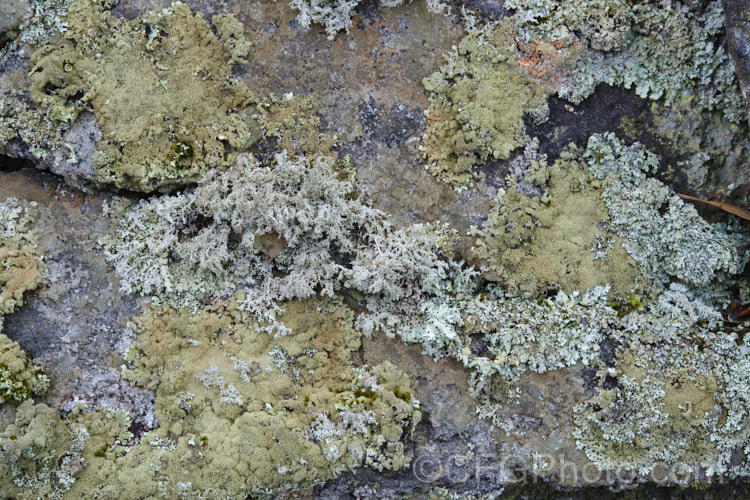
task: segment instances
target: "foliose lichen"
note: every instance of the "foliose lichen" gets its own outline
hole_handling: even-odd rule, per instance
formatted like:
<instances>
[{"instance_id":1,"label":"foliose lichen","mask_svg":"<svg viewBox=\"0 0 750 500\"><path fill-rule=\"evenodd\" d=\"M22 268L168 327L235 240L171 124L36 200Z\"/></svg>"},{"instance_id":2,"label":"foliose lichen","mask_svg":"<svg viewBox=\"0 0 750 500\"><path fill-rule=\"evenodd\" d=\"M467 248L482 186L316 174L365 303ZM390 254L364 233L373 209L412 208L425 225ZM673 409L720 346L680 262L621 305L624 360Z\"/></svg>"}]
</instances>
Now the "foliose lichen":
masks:
<instances>
[{"instance_id":1,"label":"foliose lichen","mask_svg":"<svg viewBox=\"0 0 750 500\"><path fill-rule=\"evenodd\" d=\"M13 198L9 198L0 204L0 315L10 313L23 304L24 293L38 287L42 283L45 267L37 247L38 229L41 224L36 203L23 201Z\"/></svg>"},{"instance_id":2,"label":"foliose lichen","mask_svg":"<svg viewBox=\"0 0 750 500\"><path fill-rule=\"evenodd\" d=\"M648 279L623 249L618 237L601 224L609 217L601 196L603 190L601 182L595 180L575 149L565 151L555 163L548 166L545 158L528 151L534 143L526 146L527 157L534 158L522 169L526 176L521 180L514 176L508 177L508 189L500 189L494 201L494 206L481 227L473 226L469 232L477 238L472 251L479 259L483 276L490 281L499 282L510 291L523 293L529 299L551 288L557 288L569 293L575 290L586 290L596 286L611 285L613 296L622 297L646 287Z\"/></svg>"},{"instance_id":3,"label":"foliose lichen","mask_svg":"<svg viewBox=\"0 0 750 500\"><path fill-rule=\"evenodd\" d=\"M516 68L516 52L512 23L506 19L497 25L471 33L463 39L448 57L447 64L422 82L430 96L430 106L427 116L428 127L423 137L420 148L427 163L427 169L437 178L449 183L459 190L470 186L480 175L475 167L488 161L508 159L512 151L529 140L525 135L523 117L528 114L538 121L545 120L547 113L546 92Z\"/></svg>"},{"instance_id":4,"label":"foliose lichen","mask_svg":"<svg viewBox=\"0 0 750 500\"><path fill-rule=\"evenodd\" d=\"M250 493L271 495L286 490L306 490L345 471L365 466L380 470L404 468L411 461L402 442L420 421L421 412L407 377L392 364L356 368L350 355L360 347L360 334L353 328L353 313L338 300L295 301L281 306L286 311L276 319L286 328L286 334L278 337L231 301L228 306L209 306L195 315L170 309L152 309L132 323L138 337L125 356L129 365L122 370L127 379L156 392L156 416L161 425L117 461L99 469L99 481L131 492L137 481L141 493L177 495L181 488L188 488L192 495L231 496ZM134 476L128 468L154 467L159 463L157 475ZM189 479L189 487L181 484Z\"/></svg>"},{"instance_id":5,"label":"foliose lichen","mask_svg":"<svg viewBox=\"0 0 750 500\"><path fill-rule=\"evenodd\" d=\"M594 177L605 181L602 197L607 208L609 228L623 238L623 247L650 275L659 279L665 284L676 278L692 286L705 287L719 276L736 274L744 264L743 258L737 250L735 243L728 235L710 225L700 217L693 206L685 203L669 188L656 179L647 176L658 167L658 157L639 144L625 146L613 133L591 135L584 156Z\"/></svg>"},{"instance_id":6,"label":"foliose lichen","mask_svg":"<svg viewBox=\"0 0 750 500\"><path fill-rule=\"evenodd\" d=\"M33 395L39 395L46 391L49 385L49 380L43 368L32 362L28 355L23 351L18 343L13 341L2 333L2 318L0 315L0 405L6 401L21 402Z\"/></svg>"},{"instance_id":7,"label":"foliose lichen","mask_svg":"<svg viewBox=\"0 0 750 500\"><path fill-rule=\"evenodd\" d=\"M721 44L724 20L720 1L712 1L704 6L692 6L677 0L655 2L616 0L577 1L541 0L510 0L503 5L515 11L518 41L533 50L540 42L547 41L561 45L581 46L579 50L570 51L567 76L547 74L543 79L554 76L557 81L548 83L558 88L560 96L577 103L592 93L597 84L602 83L633 88L642 98L663 99L668 104L677 99L686 91L696 96L698 106L704 110L722 112L727 120L738 123L745 118L732 60ZM533 64L541 66L545 61L539 60Z\"/></svg>"},{"instance_id":8,"label":"foliose lichen","mask_svg":"<svg viewBox=\"0 0 750 500\"><path fill-rule=\"evenodd\" d=\"M342 31L349 33L356 7L360 4L362 0L291 0L290 6L299 11L296 21L305 29L309 29L313 22L324 26L328 40L333 40L338 33ZM426 4L429 11L436 14L446 14L450 12L450 7L440 0L426 0ZM405 0L380 0L381 4L386 7L396 7L403 4Z\"/></svg>"},{"instance_id":9,"label":"foliose lichen","mask_svg":"<svg viewBox=\"0 0 750 500\"><path fill-rule=\"evenodd\" d=\"M716 477L745 477L750 471L746 458L737 460L740 452L747 449L750 436L743 423L748 417L748 402L745 388L748 380L747 344L725 323L720 313L700 300L685 285L673 284L646 310L631 313L622 320L622 328L610 330L609 336L617 344L617 360L613 367L602 366L601 370L618 381L614 387L600 390L598 394L575 408L576 436L578 445L601 470L621 470L644 476L665 477L670 483L691 484L709 481Z\"/></svg>"},{"instance_id":10,"label":"foliose lichen","mask_svg":"<svg viewBox=\"0 0 750 500\"><path fill-rule=\"evenodd\" d=\"M82 454L88 435L85 429L79 428L75 429L69 428L61 418L57 410L44 404L34 404L33 400L27 399L16 408L13 422L0 433L0 485L4 494L23 499L60 498L68 491L85 464Z\"/></svg>"},{"instance_id":11,"label":"foliose lichen","mask_svg":"<svg viewBox=\"0 0 750 500\"><path fill-rule=\"evenodd\" d=\"M244 109L256 100L249 88L232 76L230 64L244 61L250 52L250 44L244 39L242 25L231 15L215 15L213 22L219 34L215 35L201 13L193 14L188 6L178 2L167 8L130 21L115 16L100 4L91 0L75 0L70 4L64 40L56 43L48 42L32 55L31 98L45 111L49 121L71 123L82 112L93 112L103 129L103 135L94 158L99 182L141 191L164 189L194 181L209 169L230 162L234 153L251 145L259 137ZM190 103L185 104L185 95L191 95Z\"/></svg>"}]
</instances>

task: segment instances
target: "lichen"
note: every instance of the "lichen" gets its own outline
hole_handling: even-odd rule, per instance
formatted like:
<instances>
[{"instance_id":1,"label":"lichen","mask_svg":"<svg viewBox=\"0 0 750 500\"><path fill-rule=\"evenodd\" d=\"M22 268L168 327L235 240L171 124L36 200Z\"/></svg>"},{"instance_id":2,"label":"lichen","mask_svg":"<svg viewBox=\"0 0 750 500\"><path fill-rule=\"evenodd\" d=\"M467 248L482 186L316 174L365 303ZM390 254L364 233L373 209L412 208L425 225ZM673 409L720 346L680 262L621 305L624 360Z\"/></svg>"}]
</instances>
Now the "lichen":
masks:
<instances>
[{"instance_id":1,"label":"lichen","mask_svg":"<svg viewBox=\"0 0 750 500\"><path fill-rule=\"evenodd\" d=\"M336 137L322 132L320 119L317 114L317 102L314 98L289 93L280 98L271 95L258 104L257 108L258 112L255 116L262 127L265 137L279 147L294 155L302 155L310 158L333 155L333 148L337 141Z\"/></svg>"},{"instance_id":2,"label":"lichen","mask_svg":"<svg viewBox=\"0 0 750 500\"><path fill-rule=\"evenodd\" d=\"M211 172L195 190L142 202L121 219L116 238L104 242L109 259L122 279L123 291L153 295L158 300L175 306L196 308L201 302L225 298L236 289L244 290L243 307L261 318L273 318L275 301L316 296L331 296L343 287L366 293L372 301L382 304L417 300L426 290L439 286L446 266L433 250L435 241L418 227L397 230L386 221L383 214L352 196L353 184L339 179L332 159L320 157L311 162L303 157L294 161L283 151L271 165L262 165L251 155L241 155L235 165L221 172Z\"/></svg>"},{"instance_id":3,"label":"lichen","mask_svg":"<svg viewBox=\"0 0 750 500\"><path fill-rule=\"evenodd\" d=\"M569 293L608 284L612 286L614 296L623 298L634 290L640 290L648 283L636 264L623 249L620 240L601 225L609 217L601 198L603 190L601 182L596 182L575 150L566 151L553 165L548 166L544 158L539 158L527 169L526 182L531 182L544 190L539 196L528 196L520 189L518 178L510 177L507 190L501 189L495 199L495 204L482 227L473 226L470 232L478 238L472 251L480 260L482 273L487 280L499 282L510 290L531 298L549 289L559 289ZM608 246L607 251L591 252L591 248L598 245Z\"/></svg>"},{"instance_id":4,"label":"lichen","mask_svg":"<svg viewBox=\"0 0 750 500\"><path fill-rule=\"evenodd\" d=\"M290 6L299 11L296 20L303 28L309 29L312 23L322 24L329 40L333 40L338 33L342 31L349 33L355 9L361 2L361 0L291 0ZM439 0L426 0L426 4L429 11L435 14L446 14L450 12L450 7L445 3ZM396 7L404 3L404 0L381 0L382 5L388 7Z\"/></svg>"},{"instance_id":5,"label":"lichen","mask_svg":"<svg viewBox=\"0 0 750 500\"><path fill-rule=\"evenodd\" d=\"M353 230L381 219L379 213L355 200L348 199L352 184L337 180L331 167L333 161L323 157L311 162L304 158L294 162L284 153L277 155L272 165L261 165L251 155L240 155L236 164L226 170L209 174L194 191L176 195L168 195L142 202L121 221L117 238L108 248L108 255L122 278L122 290L154 295L177 307L188 306L195 307L205 297L227 297L239 284L251 291L249 301L256 300L253 310L273 310L272 301L313 296L317 287L330 296L340 285L338 279L344 268L336 259L336 251L343 256L354 251ZM277 276L273 270L283 271L284 276Z\"/></svg>"},{"instance_id":6,"label":"lichen","mask_svg":"<svg viewBox=\"0 0 750 500\"><path fill-rule=\"evenodd\" d=\"M568 45L582 45L584 50L571 51L567 73L539 75L560 90L558 95L577 103L589 95L600 82L634 89L643 98L662 99L669 105L686 91L695 95L700 110L719 110L729 122L739 123L745 117L731 56L724 50L721 41L724 20L720 1L711 1L703 8L695 8L677 0L659 2L614 0L578 1L540 0L512 0L504 4L505 8L514 9L518 41L534 47L539 40Z\"/></svg>"},{"instance_id":7,"label":"lichen","mask_svg":"<svg viewBox=\"0 0 750 500\"><path fill-rule=\"evenodd\" d=\"M491 29L471 33L460 42L441 70L424 79L423 85L430 94L430 106L427 117L428 126L420 147L427 162L427 169L437 178L449 183L459 190L471 185L480 175L475 167L488 161L508 159L511 152L527 141L524 131L523 116L530 115L540 122L547 117L546 92L515 68L516 54L511 22L506 20Z\"/></svg>"},{"instance_id":8,"label":"lichen","mask_svg":"<svg viewBox=\"0 0 750 500\"><path fill-rule=\"evenodd\" d=\"M32 55L31 96L53 122L72 122L83 111L92 111L103 128L103 139L98 143L95 158L98 181L119 187L143 191L164 189L195 181L210 168L225 165L233 158L234 152L249 147L258 137L245 108L256 100L247 86L232 77L230 64L244 60L249 54L249 43L243 38L241 25L230 15L215 16L220 38L215 35L200 13L193 14L187 6L178 2L159 12L152 12L131 21L117 17L91 0L74 0L69 7L68 25L63 42L48 42ZM185 104L185 95L191 96L189 104Z\"/></svg>"},{"instance_id":9,"label":"lichen","mask_svg":"<svg viewBox=\"0 0 750 500\"><path fill-rule=\"evenodd\" d=\"M42 261L42 257L37 249L38 229L41 224L36 203L21 201L15 198L9 198L0 204L0 314L9 314L23 304L24 293L36 288L42 283L45 267Z\"/></svg>"},{"instance_id":10,"label":"lichen","mask_svg":"<svg viewBox=\"0 0 750 500\"><path fill-rule=\"evenodd\" d=\"M32 362L28 355L23 351L18 343L11 340L4 334L0 333L0 405L7 401L21 402L33 395L39 395L46 391L49 385L49 380L43 368ZM0 315L0 332L2 331L2 324Z\"/></svg>"},{"instance_id":11,"label":"lichen","mask_svg":"<svg viewBox=\"0 0 750 500\"><path fill-rule=\"evenodd\" d=\"M601 368L607 375L616 379L616 387L603 389L595 396L575 408L576 436L578 445L601 470L620 470L666 478L670 483L691 484L707 481L716 476L731 477L745 476L750 470L746 459L737 460L739 450L746 449L750 435L741 423L748 418L746 391L739 388L748 384L747 347L728 326L717 311L706 305L683 285L674 284L645 310L631 313L622 320L623 328L611 330L610 337L617 345L617 359L614 366Z\"/></svg>"},{"instance_id":12,"label":"lichen","mask_svg":"<svg viewBox=\"0 0 750 500\"><path fill-rule=\"evenodd\" d=\"M602 135L596 134L589 138L587 149L583 155L593 176L605 182L602 198L607 208L609 228L623 238L623 247L649 274L666 284L675 278L694 286L706 287L719 276L736 274L745 263L728 234L714 228L700 217L693 206L685 203L667 186L646 174L655 171L659 158L639 144L626 146L612 133Z\"/></svg>"},{"instance_id":13,"label":"lichen","mask_svg":"<svg viewBox=\"0 0 750 500\"><path fill-rule=\"evenodd\" d=\"M749 174L743 167L748 161L750 144L745 123L730 123L719 113L701 113L695 97L684 95L667 106L659 102L652 103L650 112L653 117L653 132L672 149L679 151L681 159L661 169L662 175L666 174L666 181L672 185L686 185L683 189L693 192L705 193L704 197L710 199L728 199L736 189L747 183Z\"/></svg>"},{"instance_id":14,"label":"lichen","mask_svg":"<svg viewBox=\"0 0 750 500\"><path fill-rule=\"evenodd\" d=\"M105 485L108 491L174 496L188 478L194 495L230 496L304 490L346 471L365 466L381 469L401 469L410 463L402 441L420 420L420 406L405 375L389 362L371 368L354 366L351 354L360 347L359 335L353 328L353 314L339 300L312 300L283 304L284 313L277 318L289 330L285 336L274 336L233 302L228 306L210 306L195 315L169 309L153 309L132 322L138 338L125 355L129 365L122 370L127 379L156 392L156 415L160 426L115 460L100 461L95 479L84 476L89 493Z\"/></svg>"},{"instance_id":15,"label":"lichen","mask_svg":"<svg viewBox=\"0 0 750 500\"><path fill-rule=\"evenodd\" d=\"M14 421L0 433L0 455L3 459L0 463L0 487L4 493L20 499L61 498L68 491L86 463L81 454L89 435L85 429L70 429L61 418L57 410L42 404L34 404L33 400L28 399L16 408Z\"/></svg>"}]
</instances>

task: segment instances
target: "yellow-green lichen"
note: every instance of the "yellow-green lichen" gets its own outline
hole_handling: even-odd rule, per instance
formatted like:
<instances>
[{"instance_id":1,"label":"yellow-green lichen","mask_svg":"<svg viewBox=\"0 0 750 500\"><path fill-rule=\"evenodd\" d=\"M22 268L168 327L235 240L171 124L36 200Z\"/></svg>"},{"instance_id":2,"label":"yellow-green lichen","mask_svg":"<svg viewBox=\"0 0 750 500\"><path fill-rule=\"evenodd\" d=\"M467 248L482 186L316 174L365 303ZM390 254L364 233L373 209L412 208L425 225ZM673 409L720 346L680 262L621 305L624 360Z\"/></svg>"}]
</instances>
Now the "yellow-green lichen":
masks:
<instances>
[{"instance_id":1,"label":"yellow-green lichen","mask_svg":"<svg viewBox=\"0 0 750 500\"><path fill-rule=\"evenodd\" d=\"M321 124L317 113L317 103L315 99L305 96L295 96L290 92L279 99L272 94L257 106L258 113L256 117L263 128L266 138L274 140L282 149L297 155L304 155L310 158L321 156L331 156L333 147L336 142L336 137L320 132Z\"/></svg>"},{"instance_id":2,"label":"yellow-green lichen","mask_svg":"<svg viewBox=\"0 0 750 500\"><path fill-rule=\"evenodd\" d=\"M488 161L508 159L511 152L525 142L523 118L527 113L540 120L547 116L546 92L515 68L515 46L511 23L506 21L499 24L494 30L474 32L463 39L441 70L424 79L423 83L430 96L431 104L427 119L428 127L423 137L421 148L429 171L435 176L459 189L469 186L480 176L476 167Z\"/></svg>"},{"instance_id":3,"label":"yellow-green lichen","mask_svg":"<svg viewBox=\"0 0 750 500\"><path fill-rule=\"evenodd\" d=\"M23 304L24 293L38 287L42 282L45 268L37 248L39 217L36 203L21 201L14 198L11 198L0 204L0 314L9 314Z\"/></svg>"},{"instance_id":4,"label":"yellow-green lichen","mask_svg":"<svg viewBox=\"0 0 750 500\"><path fill-rule=\"evenodd\" d=\"M231 75L231 63L244 60L250 50L239 22L230 15L216 16L215 21L220 38L215 35L200 13L195 14L185 5L178 2L160 12L152 12L131 21L117 17L90 0L76 0L70 4L67 30L63 41L49 42L33 54L31 76L31 97L55 121L73 121L82 111L93 111L104 132L95 157L98 181L120 187L144 191L163 189L197 180L207 169L226 164L235 151L247 148L259 137L245 107L254 101L253 92Z\"/></svg>"},{"instance_id":5,"label":"yellow-green lichen","mask_svg":"<svg viewBox=\"0 0 750 500\"><path fill-rule=\"evenodd\" d=\"M45 373L44 369L34 363L22 349L18 343L11 340L4 334L0 333L0 404L9 401L21 402L32 395L38 395L46 391L49 385L49 380ZM2 331L2 325L0 321L0 331Z\"/></svg>"},{"instance_id":6,"label":"yellow-green lichen","mask_svg":"<svg viewBox=\"0 0 750 500\"><path fill-rule=\"evenodd\" d=\"M71 428L62 420L57 410L42 404L34 404L33 400L29 399L19 405L14 414L14 420L0 434L0 490L5 496L27 500L43 498L48 499L62 498L86 464L81 453L89 436L85 428Z\"/></svg>"},{"instance_id":7,"label":"yellow-green lichen","mask_svg":"<svg viewBox=\"0 0 750 500\"><path fill-rule=\"evenodd\" d=\"M161 426L142 437L140 443L127 450L102 439L90 446L91 462L98 467L85 471L73 490L87 495L104 487L105 492L124 494L130 497L195 495L231 497L289 490L308 490L314 485L364 465L380 470L405 468L410 462L402 439L420 421L420 406L405 375L388 362L371 368L355 368L351 354L360 347L359 335L353 328L353 315L341 302L333 300L309 300L283 304L285 311L276 318L288 330L276 335L255 322L251 314L237 310L236 305L207 307L195 316L169 309L154 309L133 321L138 337L125 356L130 366L122 369L127 379L156 392L156 416Z\"/></svg>"},{"instance_id":8,"label":"yellow-green lichen","mask_svg":"<svg viewBox=\"0 0 750 500\"><path fill-rule=\"evenodd\" d=\"M500 282L511 290L533 297L549 289L560 289L569 293L575 290L583 290L610 283L615 296L625 298L636 287L643 284L637 265L622 247L621 240L600 225L607 219L607 211L601 199L602 183L594 181L586 166L579 160L575 151L568 151L550 167L542 161L533 165L527 178L541 185L545 190L541 197L530 197L523 193L512 177L507 191L501 190L495 200L495 204L482 228L472 227L472 233L478 238L472 252L480 259L483 276L488 280Z\"/></svg>"}]
</instances>

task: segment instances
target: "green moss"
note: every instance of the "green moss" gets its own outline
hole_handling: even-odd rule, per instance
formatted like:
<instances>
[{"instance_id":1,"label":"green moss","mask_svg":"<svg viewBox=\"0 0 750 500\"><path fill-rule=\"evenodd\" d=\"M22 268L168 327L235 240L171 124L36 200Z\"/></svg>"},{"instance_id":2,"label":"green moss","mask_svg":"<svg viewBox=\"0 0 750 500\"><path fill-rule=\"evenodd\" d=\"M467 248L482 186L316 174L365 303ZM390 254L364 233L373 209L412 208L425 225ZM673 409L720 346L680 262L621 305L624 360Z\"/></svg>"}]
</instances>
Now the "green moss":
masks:
<instances>
[{"instance_id":1,"label":"green moss","mask_svg":"<svg viewBox=\"0 0 750 500\"><path fill-rule=\"evenodd\" d=\"M428 124L421 147L429 171L435 176L459 189L469 186L480 176L476 167L491 160L508 159L511 152L526 141L523 122L524 115L529 114L540 120L546 117L547 111L544 91L515 68L515 50L512 37L512 24L505 20L493 30L472 33L462 40L441 70L424 79L423 83L430 96L431 104L427 120Z\"/></svg>"},{"instance_id":2,"label":"green moss","mask_svg":"<svg viewBox=\"0 0 750 500\"><path fill-rule=\"evenodd\" d=\"M69 7L68 28L63 42L47 44L34 53L31 73L31 97L53 121L71 122L83 111L93 111L104 132L95 157L98 181L141 191L164 189L195 181L210 168L226 164L235 151L247 148L258 139L258 133L244 109L255 100L247 87L232 77L230 64L248 55L249 45L242 35L241 25L231 15L216 16L220 38L215 35L200 13L194 15L187 6L178 2L160 12L152 12L131 21L116 17L90 0L75 0Z\"/></svg>"}]
</instances>

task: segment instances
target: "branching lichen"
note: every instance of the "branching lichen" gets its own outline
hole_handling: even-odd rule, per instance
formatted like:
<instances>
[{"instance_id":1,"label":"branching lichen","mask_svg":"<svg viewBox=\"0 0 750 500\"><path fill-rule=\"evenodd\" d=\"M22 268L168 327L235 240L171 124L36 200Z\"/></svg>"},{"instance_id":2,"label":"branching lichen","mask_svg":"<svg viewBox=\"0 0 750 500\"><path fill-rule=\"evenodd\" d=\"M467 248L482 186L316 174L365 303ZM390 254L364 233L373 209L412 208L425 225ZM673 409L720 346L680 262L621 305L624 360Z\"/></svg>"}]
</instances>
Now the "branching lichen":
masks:
<instances>
[{"instance_id":1,"label":"branching lichen","mask_svg":"<svg viewBox=\"0 0 750 500\"><path fill-rule=\"evenodd\" d=\"M243 289L243 307L266 319L273 318L275 301L333 294L343 286L366 293L375 300L390 304L406 299L417 301L424 290L437 285L444 275L445 264L433 254L434 241L418 228L396 230L385 221L382 213L351 197L352 184L338 179L332 168L333 160L321 157L312 162L303 157L293 162L284 151L271 165L261 165L250 155L241 155L235 165L226 170L211 172L195 190L142 202L122 219L115 239L105 243L108 257L114 264L124 291L153 295L160 300L177 307L196 307L202 301L226 297L238 288Z\"/></svg>"}]
</instances>

